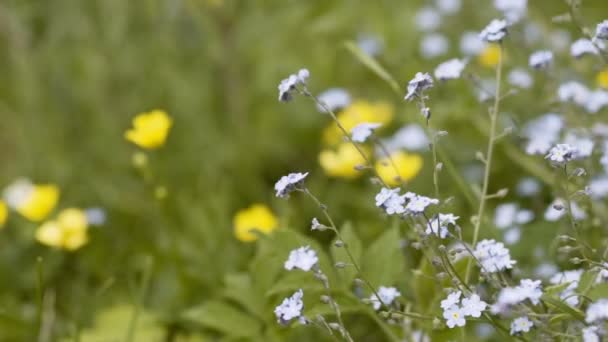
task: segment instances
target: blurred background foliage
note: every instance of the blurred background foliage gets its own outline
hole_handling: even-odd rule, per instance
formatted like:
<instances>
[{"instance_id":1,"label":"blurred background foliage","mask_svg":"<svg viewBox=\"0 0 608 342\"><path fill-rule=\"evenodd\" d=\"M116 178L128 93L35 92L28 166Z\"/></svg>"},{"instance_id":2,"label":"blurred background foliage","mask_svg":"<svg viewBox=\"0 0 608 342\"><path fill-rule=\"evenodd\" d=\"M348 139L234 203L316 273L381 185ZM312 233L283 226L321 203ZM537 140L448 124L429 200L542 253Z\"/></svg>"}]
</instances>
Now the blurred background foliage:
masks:
<instances>
[{"instance_id":1,"label":"blurred background foliage","mask_svg":"<svg viewBox=\"0 0 608 342\"><path fill-rule=\"evenodd\" d=\"M403 87L416 71L432 70L442 59L422 59L417 45L420 37L412 17L423 1L330 1L114 0L92 1L70 0L3 0L0 5L0 184L5 185L22 176L40 183L58 183L62 192L60 206L101 207L107 211L107 224L92 231L89 245L71 254L42 246L33 241L34 224L12 214L0 239L0 341L34 340L38 330L40 306L54 316L51 340L79 336L85 341L123 340L138 300L143 300L135 330L136 341L215 339L219 338L309 340L317 333L314 329L296 328L289 332L273 325L273 297L265 306L254 302L268 300L250 282L272 267L255 263L273 254L278 260L306 237L280 233L248 245L233 238L232 219L235 212L255 202L267 203L279 216L281 229L305 233L317 208L295 195L289 202L276 200L271 187L280 176L291 171L311 171L309 186L330 208L338 222L353 221L353 228L366 248L391 226L373 207L374 188L365 177L354 181L326 178L317 163L322 131L329 121L302 98L287 106L277 103L277 83L302 66L311 70L310 88L315 92L337 86L347 88L356 99L388 102L395 107L395 119L389 131L411 122L423 123L414 105L409 105L343 47L345 41L355 40L363 33L379 37L385 47L378 59ZM485 111L462 80L435 90L432 95L433 125L450 132L450 143L444 146L461 173L474 163L473 156L485 139L478 129ZM122 137L136 113L157 108L165 109L175 121L166 146L148 155L152 174L144 180L131 163L136 149ZM464 30L477 31L498 13L477 1L466 1L460 14L444 19L440 29L452 42L448 56L458 56L458 39ZM546 112L552 97L541 81L532 90L504 102L515 123ZM494 171L494 190L513 185L528 172L501 146ZM570 24L552 24L551 17L567 12L565 3L555 0L529 0L529 16L547 31L554 25L576 32ZM444 196L456 196L453 207L465 221L472 211L455 184L443 173L440 184ZM526 65L530 48L516 38L507 43L507 68ZM423 194L432 192L431 157L425 154L425 164L419 176L409 186ZM352 317L355 336L371 341L384 338L369 328L373 318ZM591 24L604 17L608 9L604 0L584 1L584 15ZM523 266L533 257L530 244L536 239L527 239L513 251ZM592 77L597 70L592 61L575 64L576 71ZM410 282L412 265L397 267L397 282ZM226 306L218 299L228 297L226 288L251 306L233 299L234 306ZM545 201L525 204L542 211L551 197L548 191ZM329 246L329 235L310 236L322 246ZM168 190L165 199L154 198L159 185ZM493 75L493 69L474 66L483 77ZM251 335L233 332L240 329L255 331ZM540 237L551 228L535 230Z\"/></svg>"}]
</instances>

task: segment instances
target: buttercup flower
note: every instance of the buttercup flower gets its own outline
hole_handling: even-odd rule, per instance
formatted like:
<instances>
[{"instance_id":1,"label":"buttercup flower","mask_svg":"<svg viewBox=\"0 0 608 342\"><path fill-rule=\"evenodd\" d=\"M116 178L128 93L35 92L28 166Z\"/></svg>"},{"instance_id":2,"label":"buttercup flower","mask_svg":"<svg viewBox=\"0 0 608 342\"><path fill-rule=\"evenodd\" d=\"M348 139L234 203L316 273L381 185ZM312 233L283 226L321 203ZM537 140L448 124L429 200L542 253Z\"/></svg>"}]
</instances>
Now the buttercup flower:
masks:
<instances>
[{"instance_id":1,"label":"buttercup flower","mask_svg":"<svg viewBox=\"0 0 608 342\"><path fill-rule=\"evenodd\" d=\"M370 295L370 300L373 306L374 310L379 310L383 302L386 305L390 306L396 298L401 296L401 294L396 288L392 287L388 287L380 286L377 293L380 298L380 301L375 294Z\"/></svg>"},{"instance_id":2,"label":"buttercup flower","mask_svg":"<svg viewBox=\"0 0 608 342\"><path fill-rule=\"evenodd\" d=\"M7 205L29 220L35 222L43 221L54 209L58 202L60 194L59 188L53 184L34 184L26 179L19 179L8 186L4 191L3 195Z\"/></svg>"},{"instance_id":3,"label":"buttercup flower","mask_svg":"<svg viewBox=\"0 0 608 342\"><path fill-rule=\"evenodd\" d=\"M146 149L156 149L164 145L171 127L172 125L172 120L166 112L162 110L154 110L152 111L138 114L133 120L133 128L126 131L125 134L125 138L140 147Z\"/></svg>"},{"instance_id":4,"label":"buttercup flower","mask_svg":"<svg viewBox=\"0 0 608 342\"><path fill-rule=\"evenodd\" d=\"M608 89L608 69L604 69L597 74L596 78L596 82L598 86L604 89Z\"/></svg>"},{"instance_id":5,"label":"buttercup flower","mask_svg":"<svg viewBox=\"0 0 608 342\"><path fill-rule=\"evenodd\" d=\"M83 210L75 208L68 208L60 212L55 220L45 222L36 230L35 237L41 243L48 246L65 249L71 251L77 250L88 242L88 228L89 224L85 213Z\"/></svg>"},{"instance_id":6,"label":"buttercup flower","mask_svg":"<svg viewBox=\"0 0 608 342\"><path fill-rule=\"evenodd\" d=\"M367 122L376 123L386 125L392 121L394 114L394 109L391 104L383 102L370 102L358 100L360 101L355 101L350 105L342 110L337 115L338 120L347 132L351 132L352 129L359 124ZM343 142L344 137L342 132L334 121L323 131L323 136L324 142L330 145L335 145Z\"/></svg>"},{"instance_id":7,"label":"buttercup flower","mask_svg":"<svg viewBox=\"0 0 608 342\"><path fill-rule=\"evenodd\" d=\"M278 322L284 325L288 324L291 320L303 318L302 316L302 312L304 305L302 300L303 296L303 291L300 289L290 297L285 298L280 305L277 306L274 311Z\"/></svg>"},{"instance_id":8,"label":"buttercup flower","mask_svg":"<svg viewBox=\"0 0 608 342\"><path fill-rule=\"evenodd\" d=\"M494 68L498 63L502 52L500 48L497 44L488 44L480 53L477 58L478 61L482 66Z\"/></svg>"},{"instance_id":9,"label":"buttercup flower","mask_svg":"<svg viewBox=\"0 0 608 342\"><path fill-rule=\"evenodd\" d=\"M537 51L530 55L529 60L529 66L534 69L544 69L548 67L553 61L553 54L552 52L547 50L542 50L544 51Z\"/></svg>"},{"instance_id":10,"label":"buttercup flower","mask_svg":"<svg viewBox=\"0 0 608 342\"><path fill-rule=\"evenodd\" d=\"M533 322L528 319L528 317L523 316L525 317L519 317L513 320L511 324L510 331L511 335L516 335L514 334L525 332L529 332L533 325Z\"/></svg>"},{"instance_id":11,"label":"buttercup flower","mask_svg":"<svg viewBox=\"0 0 608 342\"><path fill-rule=\"evenodd\" d=\"M356 142L362 143L366 141L368 137L372 134L374 130L380 127L382 125L379 123L369 123L361 123L354 127L351 131L353 141Z\"/></svg>"},{"instance_id":12,"label":"buttercup flower","mask_svg":"<svg viewBox=\"0 0 608 342\"><path fill-rule=\"evenodd\" d=\"M353 179L359 177L362 173L356 169L359 166L365 165L366 161L357 149L357 148L350 143L341 143L336 149L325 149L320 152L319 157L319 162L326 174L332 177L338 177L348 179ZM365 153L367 153L367 149L362 147L361 150Z\"/></svg>"},{"instance_id":13,"label":"buttercup flower","mask_svg":"<svg viewBox=\"0 0 608 342\"><path fill-rule=\"evenodd\" d=\"M289 255L288 260L284 264L285 270L292 270L295 268L302 270L306 272L311 270L318 262L318 258L316 252L309 247L311 246L305 246L292 250Z\"/></svg>"},{"instance_id":14,"label":"buttercup flower","mask_svg":"<svg viewBox=\"0 0 608 342\"><path fill-rule=\"evenodd\" d=\"M239 240L245 242L250 242L258 239L258 234L268 234L278 228L278 219L266 205L262 204L254 204L248 208L238 211L234 217L233 222L233 226L235 237Z\"/></svg>"},{"instance_id":15,"label":"buttercup flower","mask_svg":"<svg viewBox=\"0 0 608 342\"><path fill-rule=\"evenodd\" d=\"M407 93L404 98L405 100L410 101L416 97L419 97L423 96L423 92L428 89L432 88L433 84L433 80L431 76L427 73L417 72L415 76L408 84L407 89Z\"/></svg>"},{"instance_id":16,"label":"buttercup flower","mask_svg":"<svg viewBox=\"0 0 608 342\"><path fill-rule=\"evenodd\" d=\"M303 183L308 174L308 172L304 173L291 173L286 176L282 176L275 184L274 188L276 192L276 197L286 197L289 193L293 191Z\"/></svg>"},{"instance_id":17,"label":"buttercup flower","mask_svg":"<svg viewBox=\"0 0 608 342\"><path fill-rule=\"evenodd\" d=\"M390 157L385 157L376 161L375 168L380 178L389 186L397 186L403 182L407 182L416 177L422 168L423 160L421 156L417 154L409 154L400 150L391 154Z\"/></svg>"},{"instance_id":18,"label":"buttercup flower","mask_svg":"<svg viewBox=\"0 0 608 342\"><path fill-rule=\"evenodd\" d=\"M4 201L0 201L0 228L3 228L5 224L8 217L8 208L5 202Z\"/></svg>"},{"instance_id":19,"label":"buttercup flower","mask_svg":"<svg viewBox=\"0 0 608 342\"><path fill-rule=\"evenodd\" d=\"M494 19L484 28L480 34L481 39L487 42L501 42L507 34L507 28L508 26L505 20Z\"/></svg>"},{"instance_id":20,"label":"buttercup flower","mask_svg":"<svg viewBox=\"0 0 608 342\"><path fill-rule=\"evenodd\" d=\"M467 63L459 59L452 59L440 64L435 70L434 74L436 78L442 81L460 78L461 75Z\"/></svg>"}]
</instances>

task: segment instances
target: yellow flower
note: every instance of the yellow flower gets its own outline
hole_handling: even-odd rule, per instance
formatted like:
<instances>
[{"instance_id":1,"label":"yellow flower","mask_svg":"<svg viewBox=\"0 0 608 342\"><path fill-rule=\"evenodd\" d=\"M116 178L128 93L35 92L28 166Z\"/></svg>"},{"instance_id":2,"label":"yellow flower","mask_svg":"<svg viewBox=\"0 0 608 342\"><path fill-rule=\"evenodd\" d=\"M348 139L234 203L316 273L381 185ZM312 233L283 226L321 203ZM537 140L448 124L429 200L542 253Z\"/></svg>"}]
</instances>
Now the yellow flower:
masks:
<instances>
[{"instance_id":1,"label":"yellow flower","mask_svg":"<svg viewBox=\"0 0 608 342\"><path fill-rule=\"evenodd\" d=\"M599 87L606 89L608 89L608 68L607 68L597 74L596 81Z\"/></svg>"},{"instance_id":2,"label":"yellow flower","mask_svg":"<svg viewBox=\"0 0 608 342\"><path fill-rule=\"evenodd\" d=\"M71 251L78 249L88 242L88 223L86 215L83 210L74 208L69 208L60 212L55 220L47 221L38 228L35 234L36 239L41 243L52 247L65 249Z\"/></svg>"},{"instance_id":3,"label":"yellow flower","mask_svg":"<svg viewBox=\"0 0 608 342\"><path fill-rule=\"evenodd\" d=\"M484 50L479 54L478 59L479 63L484 66L489 67L494 67L498 64L501 51L499 45L495 44L488 44Z\"/></svg>"},{"instance_id":4,"label":"yellow flower","mask_svg":"<svg viewBox=\"0 0 608 342\"><path fill-rule=\"evenodd\" d=\"M125 138L144 149L155 149L161 147L165 142L172 124L172 120L165 111L159 110L154 110L150 112L138 114L133 121L133 128L125 132Z\"/></svg>"},{"instance_id":5,"label":"yellow flower","mask_svg":"<svg viewBox=\"0 0 608 342\"><path fill-rule=\"evenodd\" d=\"M233 222L234 233L237 239L244 242L251 242L258 239L258 233L268 234L275 230L278 226L278 220L271 210L266 206L262 204L254 204L248 208L239 211L235 214Z\"/></svg>"},{"instance_id":6,"label":"yellow flower","mask_svg":"<svg viewBox=\"0 0 608 342\"><path fill-rule=\"evenodd\" d=\"M60 194L59 188L55 185L51 184L39 185L23 182L15 185L20 188L15 188L12 190L20 191L20 197L16 198L17 201L14 203L14 209L29 220L36 222L42 221L50 214L57 204Z\"/></svg>"},{"instance_id":7,"label":"yellow flower","mask_svg":"<svg viewBox=\"0 0 608 342\"><path fill-rule=\"evenodd\" d=\"M359 100L354 102L339 113L337 115L338 120L349 134L354 127L359 124L365 122L371 122L385 125L391 122L394 114L394 109L392 105L384 102L379 102L373 103ZM343 137L343 132L338 128L336 124L332 122L323 132L323 136L324 142L330 145L334 145L340 143Z\"/></svg>"},{"instance_id":8,"label":"yellow flower","mask_svg":"<svg viewBox=\"0 0 608 342\"><path fill-rule=\"evenodd\" d=\"M319 163L327 175L331 177L339 177L349 179L353 179L361 175L361 172L355 169L356 166L365 165L366 161L365 160L354 146L350 143L345 142L339 145L335 151L331 149L326 149L320 152L319 157ZM367 153L367 149L364 149L364 153Z\"/></svg>"},{"instance_id":9,"label":"yellow flower","mask_svg":"<svg viewBox=\"0 0 608 342\"><path fill-rule=\"evenodd\" d=\"M391 154L390 158L392 161L385 157L376 162L375 167L378 174L387 185L392 186L396 186L401 184L401 182L406 182L414 178L422 168L423 160L421 156L416 154L408 154L402 151L398 151ZM395 169L395 166L398 171L398 175Z\"/></svg>"},{"instance_id":10,"label":"yellow flower","mask_svg":"<svg viewBox=\"0 0 608 342\"><path fill-rule=\"evenodd\" d=\"M8 209L6 203L2 201L0 201L0 228L3 228L5 224L8 217Z\"/></svg>"}]
</instances>

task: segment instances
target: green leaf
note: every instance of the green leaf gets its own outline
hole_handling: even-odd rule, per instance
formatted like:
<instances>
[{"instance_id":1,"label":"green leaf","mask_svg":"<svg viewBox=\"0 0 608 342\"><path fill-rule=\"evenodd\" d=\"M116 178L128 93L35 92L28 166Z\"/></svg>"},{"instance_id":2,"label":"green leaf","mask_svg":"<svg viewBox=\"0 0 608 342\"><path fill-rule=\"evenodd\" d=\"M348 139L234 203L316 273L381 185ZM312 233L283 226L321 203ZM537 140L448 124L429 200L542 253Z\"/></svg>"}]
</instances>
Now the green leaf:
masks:
<instances>
[{"instance_id":1,"label":"green leaf","mask_svg":"<svg viewBox=\"0 0 608 342\"><path fill-rule=\"evenodd\" d=\"M346 251L346 247L336 247L335 244L337 237L333 242L331 248L331 252L334 262L343 262L347 264L346 267L337 271L342 285L350 289L350 287L357 274L356 268L350 264L352 263ZM341 230L341 236L343 240L355 261L359 265L361 265L361 259L363 246L355 231L350 223L346 223Z\"/></svg>"},{"instance_id":2,"label":"green leaf","mask_svg":"<svg viewBox=\"0 0 608 342\"><path fill-rule=\"evenodd\" d=\"M374 58L363 51L352 41L346 41L344 44L345 48L355 56L360 62L388 84L398 95L402 92L396 80L387 72L385 68L378 63Z\"/></svg>"},{"instance_id":3,"label":"green leaf","mask_svg":"<svg viewBox=\"0 0 608 342\"><path fill-rule=\"evenodd\" d=\"M80 341L87 342L101 342L124 341L133 313L134 308L129 305L118 305L109 308L103 311L96 316L94 326L83 331L80 335ZM164 329L160 321L152 313L145 311L140 311L135 329L134 342L157 341L161 341L164 337Z\"/></svg>"},{"instance_id":4,"label":"green leaf","mask_svg":"<svg viewBox=\"0 0 608 342\"><path fill-rule=\"evenodd\" d=\"M608 298L608 283L602 283L597 285L591 289L587 292L586 296L592 300L595 301L602 298Z\"/></svg>"},{"instance_id":5,"label":"green leaf","mask_svg":"<svg viewBox=\"0 0 608 342\"><path fill-rule=\"evenodd\" d=\"M570 306L560 299L552 296L550 296L545 293L541 298L545 303L555 307L564 313L568 314L575 319L580 321L584 321L584 316L585 316L583 312L577 309Z\"/></svg>"},{"instance_id":6,"label":"green leaf","mask_svg":"<svg viewBox=\"0 0 608 342\"><path fill-rule=\"evenodd\" d=\"M253 286L250 275L243 273L238 274L227 274L224 281L225 285L223 295L227 298L232 300L243 306L248 312L257 316L258 318L262 319L266 316L264 301L263 297L258 295Z\"/></svg>"},{"instance_id":7,"label":"green leaf","mask_svg":"<svg viewBox=\"0 0 608 342\"><path fill-rule=\"evenodd\" d=\"M310 290L321 291L323 290L323 286L321 282L315 278L312 272L306 272L299 270L294 270L288 272L265 293L265 296L270 296L278 294L284 294L290 292L294 292L300 289L305 291Z\"/></svg>"},{"instance_id":8,"label":"green leaf","mask_svg":"<svg viewBox=\"0 0 608 342\"><path fill-rule=\"evenodd\" d=\"M231 337L238 337L254 339L259 336L262 330L262 324L258 321L235 307L223 301L210 301L201 306L189 310L184 314L184 318L208 328L212 329Z\"/></svg>"},{"instance_id":9,"label":"green leaf","mask_svg":"<svg viewBox=\"0 0 608 342\"><path fill-rule=\"evenodd\" d=\"M400 237L398 227L395 226L387 230L368 247L364 254L362 265L362 271L367 280L376 288L382 285L387 286L396 283L399 277L403 276L404 262L400 247Z\"/></svg>"},{"instance_id":10,"label":"green leaf","mask_svg":"<svg viewBox=\"0 0 608 342\"><path fill-rule=\"evenodd\" d=\"M557 296L562 292L569 286L571 282L566 282L564 283L551 286L545 287L544 292L545 295L550 296Z\"/></svg>"},{"instance_id":11,"label":"green leaf","mask_svg":"<svg viewBox=\"0 0 608 342\"><path fill-rule=\"evenodd\" d=\"M585 294L589 291L596 281L599 270L595 269L591 269L584 272L581 276L576 292L580 294Z\"/></svg>"}]
</instances>

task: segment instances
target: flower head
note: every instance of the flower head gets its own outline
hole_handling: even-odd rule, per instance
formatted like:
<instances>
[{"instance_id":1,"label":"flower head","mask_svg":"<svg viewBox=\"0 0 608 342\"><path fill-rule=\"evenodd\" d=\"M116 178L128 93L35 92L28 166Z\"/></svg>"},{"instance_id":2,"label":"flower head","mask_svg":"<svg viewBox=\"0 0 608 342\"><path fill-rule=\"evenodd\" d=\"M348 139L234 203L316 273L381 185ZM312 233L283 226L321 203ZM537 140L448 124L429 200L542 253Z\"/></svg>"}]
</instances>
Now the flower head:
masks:
<instances>
[{"instance_id":1,"label":"flower head","mask_svg":"<svg viewBox=\"0 0 608 342\"><path fill-rule=\"evenodd\" d=\"M461 75L466 65L466 62L459 59L452 59L447 61L440 64L435 70L434 74L436 78L442 81L460 78Z\"/></svg>"},{"instance_id":2,"label":"flower head","mask_svg":"<svg viewBox=\"0 0 608 342\"><path fill-rule=\"evenodd\" d=\"M582 38L577 40L573 43L570 48L570 53L574 58L579 58L587 54L596 55L600 54L600 52L596 46L593 41L585 38ZM599 41L595 41L597 45L602 46Z\"/></svg>"},{"instance_id":3,"label":"flower head","mask_svg":"<svg viewBox=\"0 0 608 342\"><path fill-rule=\"evenodd\" d=\"M513 320L511 324L510 331L511 335L516 335L514 334L525 332L529 332L532 326L534 325L533 322L528 319L528 317L522 316L524 317L519 317Z\"/></svg>"},{"instance_id":4,"label":"flower head","mask_svg":"<svg viewBox=\"0 0 608 342\"><path fill-rule=\"evenodd\" d=\"M370 296L370 300L373 306L374 310L379 310L382 304L383 303L389 307L396 298L401 296L401 294L396 288L392 287L388 287L380 286L377 293L380 298L379 300L375 293Z\"/></svg>"},{"instance_id":5,"label":"flower head","mask_svg":"<svg viewBox=\"0 0 608 342\"><path fill-rule=\"evenodd\" d=\"M533 80L529 73L524 70L520 68L516 68L511 71L508 75L508 82L512 85L519 88L526 89L531 88L533 84Z\"/></svg>"},{"instance_id":6,"label":"flower head","mask_svg":"<svg viewBox=\"0 0 608 342\"><path fill-rule=\"evenodd\" d=\"M233 224L234 233L237 239L244 242L249 242L257 240L259 236L258 233L268 234L275 230L278 226L278 220L271 210L265 204L254 204L248 208L239 211L234 215Z\"/></svg>"},{"instance_id":7,"label":"flower head","mask_svg":"<svg viewBox=\"0 0 608 342\"><path fill-rule=\"evenodd\" d=\"M356 126L351 130L352 138L354 142L362 143L366 141L368 137L372 134L375 129L379 128L383 124L377 123L370 123L364 122L366 123L361 123Z\"/></svg>"},{"instance_id":8,"label":"flower head","mask_svg":"<svg viewBox=\"0 0 608 342\"><path fill-rule=\"evenodd\" d=\"M45 219L54 209L58 202L60 194L59 188L53 184L34 184L30 181L26 179L19 179L8 186L4 191L3 195L6 202L7 206L16 211L29 220L35 222L39 222Z\"/></svg>"},{"instance_id":9,"label":"flower head","mask_svg":"<svg viewBox=\"0 0 608 342\"><path fill-rule=\"evenodd\" d=\"M290 297L285 298L280 305L275 308L274 312L278 322L285 325L289 323L293 319L301 318L304 305L302 300L303 296L303 291L300 289Z\"/></svg>"},{"instance_id":10,"label":"flower head","mask_svg":"<svg viewBox=\"0 0 608 342\"><path fill-rule=\"evenodd\" d=\"M445 320L446 318L446 323L449 328L454 328L455 326L462 327L466 325L465 315L462 308L458 306L452 306L444 311L443 316Z\"/></svg>"},{"instance_id":11,"label":"flower head","mask_svg":"<svg viewBox=\"0 0 608 342\"><path fill-rule=\"evenodd\" d=\"M285 270L292 270L295 268L300 269L306 272L312 269L318 262L318 258L316 252L308 246L304 246L299 248L292 250L289 255L288 260L284 264Z\"/></svg>"},{"instance_id":12,"label":"flower head","mask_svg":"<svg viewBox=\"0 0 608 342\"><path fill-rule=\"evenodd\" d=\"M480 34L481 39L487 42L501 42L507 34L507 28L508 26L505 20L494 19L484 28Z\"/></svg>"},{"instance_id":13,"label":"flower head","mask_svg":"<svg viewBox=\"0 0 608 342\"><path fill-rule=\"evenodd\" d=\"M456 220L460 218L452 214L442 214L440 213L431 219L427 226L425 233L428 235L433 234L443 239L443 238L447 237L449 225L456 226Z\"/></svg>"},{"instance_id":14,"label":"flower head","mask_svg":"<svg viewBox=\"0 0 608 342\"><path fill-rule=\"evenodd\" d=\"M546 50L537 51L530 55L529 60L529 66L534 69L544 69L550 66L553 61L553 52Z\"/></svg>"},{"instance_id":15,"label":"flower head","mask_svg":"<svg viewBox=\"0 0 608 342\"><path fill-rule=\"evenodd\" d=\"M171 127L172 125L172 120L166 112L162 110L154 110L152 111L138 114L133 120L133 127L125 132L125 138L140 147L146 149L156 149L164 145Z\"/></svg>"},{"instance_id":16,"label":"flower head","mask_svg":"<svg viewBox=\"0 0 608 342\"><path fill-rule=\"evenodd\" d=\"M306 81L310 75L308 69L300 69L297 74L292 74L287 77L281 81L278 87L279 93L279 98L278 96L279 101L286 102L290 101L292 98L292 94L295 89L297 85L306 85Z\"/></svg>"},{"instance_id":17,"label":"flower head","mask_svg":"<svg viewBox=\"0 0 608 342\"><path fill-rule=\"evenodd\" d=\"M481 264L481 270L485 273L493 273L512 268L512 266L517 262L511 259L509 250L505 248L503 243L486 239L478 242L474 251L474 254Z\"/></svg>"},{"instance_id":18,"label":"flower head","mask_svg":"<svg viewBox=\"0 0 608 342\"><path fill-rule=\"evenodd\" d=\"M65 249L71 251L77 250L88 242L88 228L89 224L85 213L83 210L75 208L68 208L60 212L55 220L45 222L36 230L35 237L41 243L48 246Z\"/></svg>"},{"instance_id":19,"label":"flower head","mask_svg":"<svg viewBox=\"0 0 608 342\"><path fill-rule=\"evenodd\" d=\"M417 154L407 153L398 149L398 151L394 152L388 157L381 158L375 162L375 168L379 176L384 182L390 186L397 186L403 182L407 182L416 177L422 168L423 158Z\"/></svg>"},{"instance_id":20,"label":"flower head","mask_svg":"<svg viewBox=\"0 0 608 342\"><path fill-rule=\"evenodd\" d=\"M564 164L568 162L577 158L578 156L578 149L568 144L558 144L551 148L549 152L545 158L550 160L552 163L560 165L560 164Z\"/></svg>"},{"instance_id":21,"label":"flower head","mask_svg":"<svg viewBox=\"0 0 608 342\"><path fill-rule=\"evenodd\" d=\"M285 197L289 195L289 193L297 189L304 181L308 174L308 172L304 173L291 173L286 176L282 176L275 184L274 188L276 192L276 197Z\"/></svg>"},{"instance_id":22,"label":"flower head","mask_svg":"<svg viewBox=\"0 0 608 342\"><path fill-rule=\"evenodd\" d=\"M608 19L597 24L595 38L604 40L608 40Z\"/></svg>"},{"instance_id":23,"label":"flower head","mask_svg":"<svg viewBox=\"0 0 608 342\"><path fill-rule=\"evenodd\" d=\"M481 317L481 314L486 308L488 306L486 302L482 301L478 294L473 294L469 297L462 299L462 310L465 315L477 318Z\"/></svg>"},{"instance_id":24,"label":"flower head","mask_svg":"<svg viewBox=\"0 0 608 342\"><path fill-rule=\"evenodd\" d=\"M409 200L405 208L408 213L412 215L423 213L429 205L435 205L439 204L439 200L420 195L413 194L407 199Z\"/></svg>"},{"instance_id":25,"label":"flower head","mask_svg":"<svg viewBox=\"0 0 608 342\"><path fill-rule=\"evenodd\" d=\"M556 274L549 279L552 284L563 284L567 283L569 284L560 294L560 299L564 300L568 305L573 306L578 305L579 301L579 296L576 295L576 289L578 288L579 282L584 271L580 269L578 270L572 270L561 272Z\"/></svg>"},{"instance_id":26,"label":"flower head","mask_svg":"<svg viewBox=\"0 0 608 342\"><path fill-rule=\"evenodd\" d=\"M348 179L353 179L359 177L362 173L358 170L358 166L365 165L366 161L357 148L351 143L344 142L333 149L330 148L322 150L319 155L319 163L326 174L332 177L338 177ZM361 150L366 153L367 149L361 146Z\"/></svg>"},{"instance_id":27,"label":"flower head","mask_svg":"<svg viewBox=\"0 0 608 342\"><path fill-rule=\"evenodd\" d=\"M450 308L459 304L462 295L462 291L454 291L456 292L451 292L447 297L446 299L442 300L440 304L442 309L446 310Z\"/></svg>"},{"instance_id":28,"label":"flower head","mask_svg":"<svg viewBox=\"0 0 608 342\"><path fill-rule=\"evenodd\" d=\"M431 76L427 73L417 72L415 76L408 84L407 89L407 93L405 96L405 100L410 101L416 97L422 97L425 90L432 88L433 84L433 80Z\"/></svg>"},{"instance_id":29,"label":"flower head","mask_svg":"<svg viewBox=\"0 0 608 342\"><path fill-rule=\"evenodd\" d=\"M582 332L583 342L601 342L599 334L599 328L596 326L590 326L582 329Z\"/></svg>"}]
</instances>

